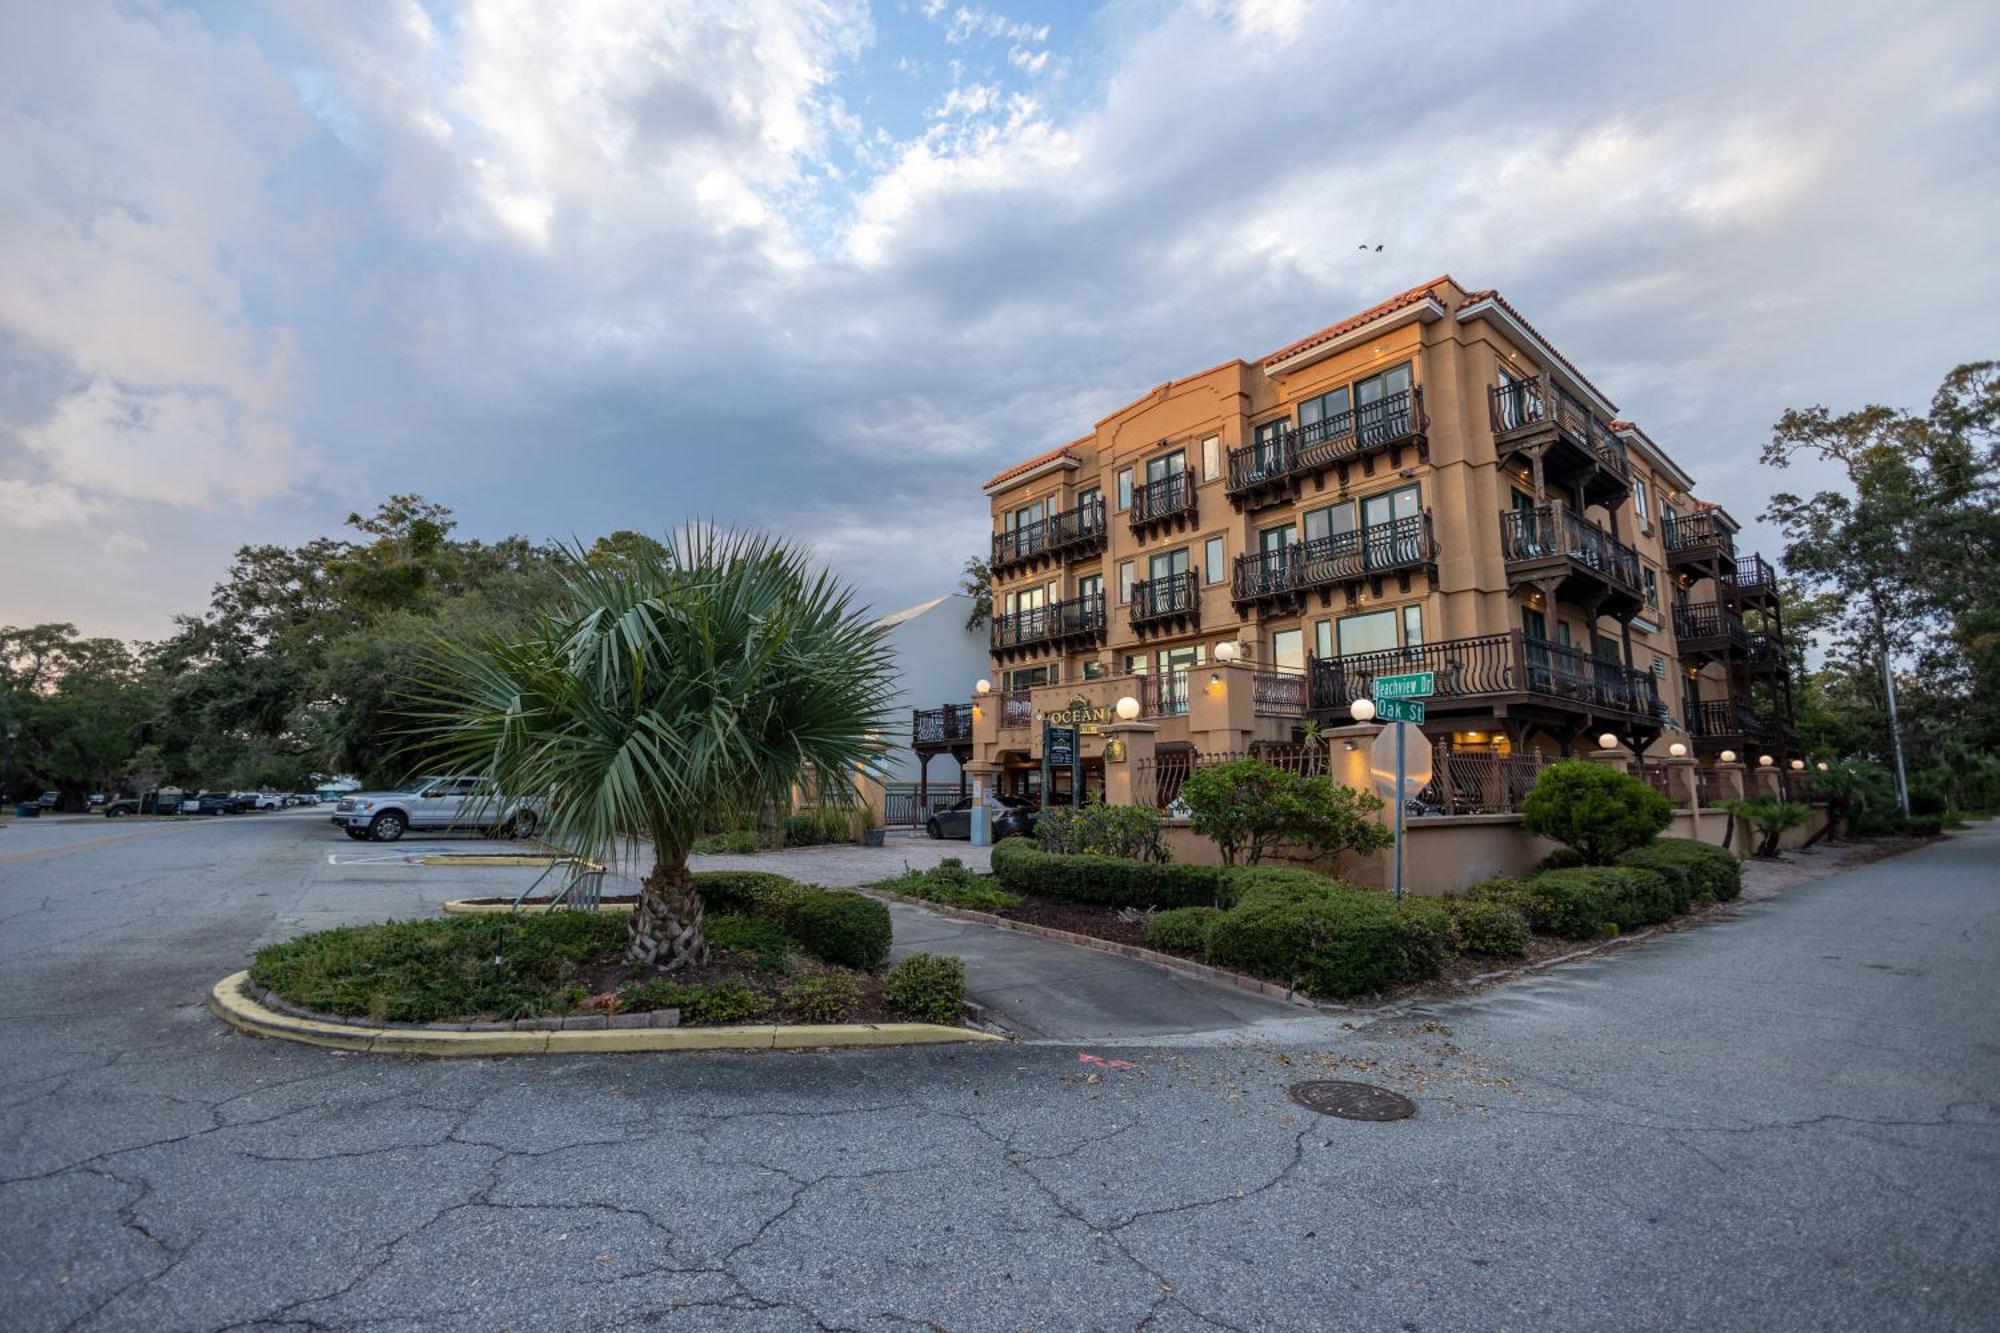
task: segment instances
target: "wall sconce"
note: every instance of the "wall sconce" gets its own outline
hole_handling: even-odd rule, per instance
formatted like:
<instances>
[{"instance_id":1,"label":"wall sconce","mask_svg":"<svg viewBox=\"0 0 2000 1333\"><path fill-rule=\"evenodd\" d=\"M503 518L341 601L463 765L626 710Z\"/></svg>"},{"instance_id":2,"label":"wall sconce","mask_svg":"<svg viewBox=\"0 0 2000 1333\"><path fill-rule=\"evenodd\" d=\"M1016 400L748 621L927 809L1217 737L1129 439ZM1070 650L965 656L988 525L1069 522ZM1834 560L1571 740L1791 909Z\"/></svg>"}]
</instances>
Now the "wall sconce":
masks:
<instances>
[{"instance_id":1,"label":"wall sconce","mask_svg":"<svg viewBox=\"0 0 2000 1333\"><path fill-rule=\"evenodd\" d=\"M1212 687L1219 687L1223 681L1220 672L1211 671L1209 678L1209 685Z\"/></svg>"},{"instance_id":2,"label":"wall sconce","mask_svg":"<svg viewBox=\"0 0 2000 1333\"><path fill-rule=\"evenodd\" d=\"M1346 752L1354 752L1357 748L1356 743L1352 739L1343 741L1343 747Z\"/></svg>"}]
</instances>

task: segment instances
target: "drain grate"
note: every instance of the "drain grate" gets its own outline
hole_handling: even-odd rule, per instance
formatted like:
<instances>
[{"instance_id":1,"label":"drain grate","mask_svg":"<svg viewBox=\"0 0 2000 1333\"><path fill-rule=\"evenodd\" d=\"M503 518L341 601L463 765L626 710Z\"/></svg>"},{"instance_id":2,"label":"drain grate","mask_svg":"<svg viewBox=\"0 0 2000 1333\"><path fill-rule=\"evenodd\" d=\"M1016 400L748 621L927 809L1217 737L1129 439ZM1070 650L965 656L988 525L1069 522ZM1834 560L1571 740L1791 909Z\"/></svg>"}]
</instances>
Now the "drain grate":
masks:
<instances>
[{"instance_id":1,"label":"drain grate","mask_svg":"<svg viewBox=\"0 0 2000 1333\"><path fill-rule=\"evenodd\" d=\"M1297 1083L1287 1090L1293 1100L1313 1111L1326 1115L1361 1121L1388 1121L1411 1117L1418 1108L1411 1100L1388 1089L1371 1084L1349 1081L1324 1080Z\"/></svg>"}]
</instances>

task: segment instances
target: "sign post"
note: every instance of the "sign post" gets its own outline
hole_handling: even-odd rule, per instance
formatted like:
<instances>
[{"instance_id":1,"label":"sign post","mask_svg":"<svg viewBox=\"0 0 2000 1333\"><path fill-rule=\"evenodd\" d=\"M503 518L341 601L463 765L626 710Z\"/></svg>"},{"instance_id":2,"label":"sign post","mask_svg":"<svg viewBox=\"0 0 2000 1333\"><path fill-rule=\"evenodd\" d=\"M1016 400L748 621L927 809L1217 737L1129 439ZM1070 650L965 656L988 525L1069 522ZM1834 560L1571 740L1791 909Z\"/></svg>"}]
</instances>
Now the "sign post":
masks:
<instances>
[{"instance_id":1,"label":"sign post","mask_svg":"<svg viewBox=\"0 0 2000 1333\"><path fill-rule=\"evenodd\" d=\"M1054 803L1053 775L1059 769L1068 769L1071 776L1071 805L1081 805L1083 783L1083 768L1080 742L1082 729L1076 725L1057 725L1054 721L1044 720L1042 776L1042 799L1044 808Z\"/></svg>"},{"instance_id":2,"label":"sign post","mask_svg":"<svg viewBox=\"0 0 2000 1333\"><path fill-rule=\"evenodd\" d=\"M1420 742L1424 739L1419 726L1425 719L1425 706L1420 700L1434 694L1435 674L1427 671L1376 677L1371 690L1378 717L1386 724L1371 750L1373 776L1378 789L1385 788L1394 805L1394 851L1393 894L1398 900L1404 895L1404 858L1406 802L1432 778L1430 746L1421 745L1421 774L1410 771L1411 734ZM1393 772L1385 771L1391 753L1393 757Z\"/></svg>"}]
</instances>

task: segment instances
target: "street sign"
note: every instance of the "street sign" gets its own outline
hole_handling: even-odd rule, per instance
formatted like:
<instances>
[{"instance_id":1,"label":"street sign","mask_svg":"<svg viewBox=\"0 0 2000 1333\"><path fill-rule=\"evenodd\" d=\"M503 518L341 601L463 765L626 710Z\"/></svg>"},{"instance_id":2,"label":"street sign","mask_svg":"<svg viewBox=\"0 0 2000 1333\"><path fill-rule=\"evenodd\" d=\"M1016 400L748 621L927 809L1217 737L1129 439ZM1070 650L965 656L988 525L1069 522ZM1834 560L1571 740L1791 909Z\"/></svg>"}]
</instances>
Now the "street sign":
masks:
<instances>
[{"instance_id":1,"label":"street sign","mask_svg":"<svg viewBox=\"0 0 2000 1333\"><path fill-rule=\"evenodd\" d=\"M1403 896L1405 823L1406 803L1431 781L1433 774L1432 749L1420 728L1407 721L1388 721L1371 745L1371 776L1375 789L1393 807L1394 861L1393 892L1398 900ZM1423 679L1428 680L1430 673L1420 673ZM1417 707L1421 716L1421 705L1406 705Z\"/></svg>"},{"instance_id":2,"label":"street sign","mask_svg":"<svg viewBox=\"0 0 2000 1333\"><path fill-rule=\"evenodd\" d=\"M1378 704L1384 699L1402 699L1428 697L1434 693L1435 673L1430 671L1375 677L1372 689L1373 698Z\"/></svg>"},{"instance_id":3,"label":"street sign","mask_svg":"<svg viewBox=\"0 0 2000 1333\"><path fill-rule=\"evenodd\" d=\"M1425 705L1421 700L1413 699L1385 698L1377 702L1377 717L1384 722L1396 722L1420 724L1425 721Z\"/></svg>"}]
</instances>

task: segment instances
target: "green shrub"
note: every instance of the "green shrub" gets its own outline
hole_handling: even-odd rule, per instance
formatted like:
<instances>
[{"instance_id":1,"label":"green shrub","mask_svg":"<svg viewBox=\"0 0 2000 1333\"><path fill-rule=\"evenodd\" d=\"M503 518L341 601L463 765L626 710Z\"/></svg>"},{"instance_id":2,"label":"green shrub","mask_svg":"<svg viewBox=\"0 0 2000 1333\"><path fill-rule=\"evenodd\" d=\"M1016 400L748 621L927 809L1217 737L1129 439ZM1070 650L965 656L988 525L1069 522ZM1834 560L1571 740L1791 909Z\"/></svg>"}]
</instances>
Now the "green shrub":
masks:
<instances>
[{"instance_id":1,"label":"green shrub","mask_svg":"<svg viewBox=\"0 0 2000 1333\"><path fill-rule=\"evenodd\" d=\"M1195 906L1171 909L1154 914L1145 925L1144 939L1149 946L1169 952L1201 956L1206 953L1210 935L1222 912L1214 907Z\"/></svg>"},{"instance_id":2,"label":"green shrub","mask_svg":"<svg viewBox=\"0 0 2000 1333\"><path fill-rule=\"evenodd\" d=\"M1018 908L1022 900L1019 896L997 887L991 876L980 875L967 867L958 858L947 858L937 866L927 870L908 869L902 876L880 882L874 886L879 889L956 907L980 909Z\"/></svg>"},{"instance_id":3,"label":"green shrub","mask_svg":"<svg viewBox=\"0 0 2000 1333\"><path fill-rule=\"evenodd\" d=\"M1215 905L1225 900L1227 888L1222 868L1171 864L1158 864L1089 855L1059 855L1043 852L1026 838L1007 838L994 846L991 862L995 876L1007 890L1072 902L1122 907L1166 909L1185 906Z\"/></svg>"},{"instance_id":4,"label":"green shrub","mask_svg":"<svg viewBox=\"0 0 2000 1333\"><path fill-rule=\"evenodd\" d=\"M629 1012L648 1012L667 1009L685 1009L700 987L678 983L662 977L635 982L629 981L620 986L616 994L619 1010Z\"/></svg>"},{"instance_id":5,"label":"green shrub","mask_svg":"<svg viewBox=\"0 0 2000 1333\"><path fill-rule=\"evenodd\" d=\"M694 883L707 911L744 916L755 916L782 922L795 902L811 889L807 886L779 874L753 871L706 871L693 874Z\"/></svg>"},{"instance_id":6,"label":"green shrub","mask_svg":"<svg viewBox=\"0 0 2000 1333\"><path fill-rule=\"evenodd\" d=\"M1371 816L1384 807L1379 797L1334 784L1329 777L1303 775L1253 757L1193 770L1180 791L1194 832L1215 842L1226 865L1255 864L1276 844L1287 843L1331 856L1345 850L1376 851L1393 841L1393 834Z\"/></svg>"},{"instance_id":7,"label":"green shrub","mask_svg":"<svg viewBox=\"0 0 2000 1333\"><path fill-rule=\"evenodd\" d=\"M1943 829L1943 817L1938 814L1914 814L1898 819L1896 826L1897 831L1906 836L1927 838L1941 836Z\"/></svg>"},{"instance_id":8,"label":"green shrub","mask_svg":"<svg viewBox=\"0 0 2000 1333\"><path fill-rule=\"evenodd\" d=\"M704 930L707 941L711 947L725 952L752 956L760 968L783 968L795 943L780 923L767 918L721 914L704 916Z\"/></svg>"},{"instance_id":9,"label":"green shrub","mask_svg":"<svg viewBox=\"0 0 2000 1333\"><path fill-rule=\"evenodd\" d=\"M884 1002L897 1011L921 1020L936 1023L956 1023L963 1009L966 981L963 963L956 957L919 953L900 960L884 977L882 991Z\"/></svg>"},{"instance_id":10,"label":"green shrub","mask_svg":"<svg viewBox=\"0 0 2000 1333\"><path fill-rule=\"evenodd\" d=\"M1400 907L1386 894L1355 891L1331 881L1273 880L1250 885L1237 903L1213 921L1208 956L1211 962L1289 984L1310 995L1339 998L1375 991L1406 980L1433 974L1441 963L1449 935L1449 920L1435 904L1407 902Z\"/></svg>"},{"instance_id":11,"label":"green shrub","mask_svg":"<svg viewBox=\"0 0 2000 1333\"><path fill-rule=\"evenodd\" d=\"M1650 870L1633 867L1592 867L1544 872L1524 882L1524 894L1512 898L1522 908L1537 931L1569 938L1587 938L1603 933L1610 927L1625 930L1666 920L1674 914L1674 896L1663 877Z\"/></svg>"},{"instance_id":12,"label":"green shrub","mask_svg":"<svg viewBox=\"0 0 2000 1333\"><path fill-rule=\"evenodd\" d=\"M784 847L794 847L846 843L852 840L849 813L838 809L826 808L796 812L786 817L781 826L781 836Z\"/></svg>"},{"instance_id":13,"label":"green shrub","mask_svg":"<svg viewBox=\"0 0 2000 1333\"><path fill-rule=\"evenodd\" d=\"M752 854L764 850L763 842L757 833L749 830L733 830L726 832L709 835L696 840L691 850L694 854L709 855L723 854L742 855Z\"/></svg>"},{"instance_id":14,"label":"green shrub","mask_svg":"<svg viewBox=\"0 0 2000 1333\"><path fill-rule=\"evenodd\" d=\"M840 1023L846 1021L861 1001L860 988L852 977L844 973L828 973L799 981L783 990L783 1000L787 1009L804 1021L818 1023Z\"/></svg>"},{"instance_id":15,"label":"green shrub","mask_svg":"<svg viewBox=\"0 0 2000 1333\"><path fill-rule=\"evenodd\" d=\"M813 954L827 962L871 970L879 968L887 956L892 936L891 918L886 904L856 892L813 890L800 897L792 906L785 925L791 935Z\"/></svg>"},{"instance_id":16,"label":"green shrub","mask_svg":"<svg viewBox=\"0 0 2000 1333\"><path fill-rule=\"evenodd\" d=\"M1446 905L1455 922L1458 946L1462 952L1489 956L1517 958L1527 954L1531 938L1527 917L1516 904L1505 901L1464 898L1448 900Z\"/></svg>"},{"instance_id":17,"label":"green shrub","mask_svg":"<svg viewBox=\"0 0 2000 1333\"><path fill-rule=\"evenodd\" d=\"M1035 837L1042 850L1055 854L1105 856L1160 863L1170 860L1170 850L1160 841L1161 817L1157 810L1146 806L1095 805L1059 806L1044 810L1036 820Z\"/></svg>"},{"instance_id":18,"label":"green shrub","mask_svg":"<svg viewBox=\"0 0 2000 1333\"><path fill-rule=\"evenodd\" d=\"M1560 847L1553 851L1536 863L1531 874L1549 870L1570 869L1580 867L1586 864L1581 854L1569 847Z\"/></svg>"},{"instance_id":19,"label":"green shrub","mask_svg":"<svg viewBox=\"0 0 2000 1333\"><path fill-rule=\"evenodd\" d=\"M328 1014L365 1017L378 1021L423 1022L532 1017L567 1011L581 995L570 987L581 963L624 946L627 921L611 914L565 911L541 914L442 918L345 927L304 935L259 949L250 966L251 980L293 1004Z\"/></svg>"},{"instance_id":20,"label":"green shrub","mask_svg":"<svg viewBox=\"0 0 2000 1333\"><path fill-rule=\"evenodd\" d=\"M1642 781L1592 761L1563 761L1545 767L1522 805L1522 825L1527 831L1552 839L1575 851L1586 865L1609 865L1626 849L1646 843L1670 823L1673 809L1667 798Z\"/></svg>"},{"instance_id":21,"label":"green shrub","mask_svg":"<svg viewBox=\"0 0 2000 1333\"><path fill-rule=\"evenodd\" d=\"M1764 797L1756 797L1719 802L1720 808L1745 821L1756 831L1761 840L1756 852L1759 857L1778 856L1783 833L1807 823L1811 816L1811 808L1805 804Z\"/></svg>"},{"instance_id":22,"label":"green shrub","mask_svg":"<svg viewBox=\"0 0 2000 1333\"><path fill-rule=\"evenodd\" d=\"M1225 872L1225 895L1221 905L1227 908L1246 893L1264 887L1307 889L1349 888L1344 882L1309 870L1295 867L1265 866L1249 866L1230 869Z\"/></svg>"},{"instance_id":23,"label":"green shrub","mask_svg":"<svg viewBox=\"0 0 2000 1333\"><path fill-rule=\"evenodd\" d=\"M1707 897L1719 902L1736 899L1741 893L1741 867L1735 855L1727 849L1693 839L1661 838L1643 847L1632 849L1620 856L1620 864L1653 870L1667 877L1681 905L1676 909L1683 912L1696 898ZM1670 867L1678 868L1689 882L1676 885Z\"/></svg>"},{"instance_id":24,"label":"green shrub","mask_svg":"<svg viewBox=\"0 0 2000 1333\"><path fill-rule=\"evenodd\" d=\"M688 994L680 1005L683 1023L710 1024L735 1024L748 1022L766 1016L770 1009L769 1001L741 980L731 977L712 985L688 987Z\"/></svg>"}]
</instances>

